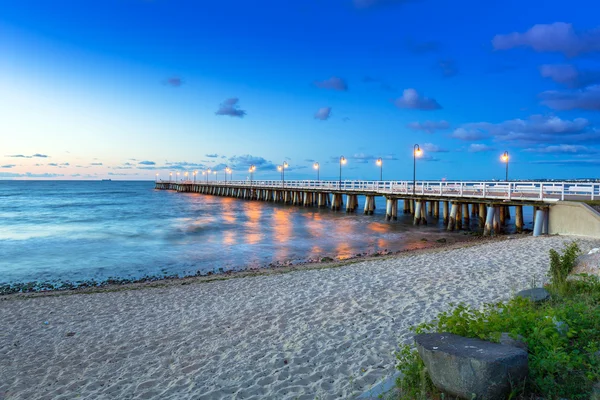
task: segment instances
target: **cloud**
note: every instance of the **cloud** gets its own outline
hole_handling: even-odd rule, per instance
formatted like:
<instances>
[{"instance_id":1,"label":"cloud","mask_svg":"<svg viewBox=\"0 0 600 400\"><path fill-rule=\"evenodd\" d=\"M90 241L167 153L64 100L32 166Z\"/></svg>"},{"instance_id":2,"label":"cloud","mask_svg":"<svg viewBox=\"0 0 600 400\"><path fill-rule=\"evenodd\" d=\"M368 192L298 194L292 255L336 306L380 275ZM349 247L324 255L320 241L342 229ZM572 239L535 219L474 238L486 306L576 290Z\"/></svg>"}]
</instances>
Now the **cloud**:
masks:
<instances>
[{"instance_id":1,"label":"cloud","mask_svg":"<svg viewBox=\"0 0 600 400\"><path fill-rule=\"evenodd\" d=\"M469 141L491 138L500 142L509 142L516 146L525 147L531 147L531 144L540 143L563 143L592 142L600 140L600 131L593 129L589 121L584 118L576 118L572 120L568 120L553 116L532 115L527 119L515 119L496 123L482 122L465 124L453 132L451 136L458 139Z\"/></svg>"},{"instance_id":2,"label":"cloud","mask_svg":"<svg viewBox=\"0 0 600 400\"><path fill-rule=\"evenodd\" d=\"M318 88L334 90L341 91L348 91L348 86L344 79L337 77L332 77L322 81L315 81L314 83Z\"/></svg>"},{"instance_id":3,"label":"cloud","mask_svg":"<svg viewBox=\"0 0 600 400\"><path fill-rule=\"evenodd\" d=\"M428 120L422 123L420 122L412 122L406 125L408 128L414 130L423 131L427 133L433 133L437 130L442 130L447 129L451 126L447 121L443 120L439 121L430 121Z\"/></svg>"},{"instance_id":4,"label":"cloud","mask_svg":"<svg viewBox=\"0 0 600 400\"><path fill-rule=\"evenodd\" d=\"M234 156L229 158L230 166L233 168L238 170L243 169L248 169L252 164L258 169L272 170L276 170L276 164L261 157L254 156L247 154L248 155Z\"/></svg>"},{"instance_id":5,"label":"cloud","mask_svg":"<svg viewBox=\"0 0 600 400\"><path fill-rule=\"evenodd\" d=\"M28 173L16 173L0 172L0 178L18 178L22 177L31 178L53 178L65 176L62 174L44 173L40 174L27 172Z\"/></svg>"},{"instance_id":6,"label":"cloud","mask_svg":"<svg viewBox=\"0 0 600 400\"><path fill-rule=\"evenodd\" d=\"M595 154L600 151L586 146L580 145L558 144L560 145L556 145L544 146L538 147L525 149L524 151L529 152L541 153L564 154Z\"/></svg>"},{"instance_id":7,"label":"cloud","mask_svg":"<svg viewBox=\"0 0 600 400\"><path fill-rule=\"evenodd\" d=\"M586 88L572 91L548 91L542 92L539 96L541 99L543 104L555 110L571 110L575 109L592 110L596 111L600 110L600 85L595 85Z\"/></svg>"},{"instance_id":8,"label":"cloud","mask_svg":"<svg viewBox=\"0 0 600 400\"><path fill-rule=\"evenodd\" d=\"M226 157L228 156L223 155L219 158L224 159L228 158Z\"/></svg>"},{"instance_id":9,"label":"cloud","mask_svg":"<svg viewBox=\"0 0 600 400\"><path fill-rule=\"evenodd\" d=\"M7 169L15 167L17 165L11 164L6 164L8 165L4 165L0 166L0 168L4 168Z\"/></svg>"},{"instance_id":10,"label":"cloud","mask_svg":"<svg viewBox=\"0 0 600 400\"><path fill-rule=\"evenodd\" d=\"M572 24L561 22L556 22L552 24L539 24L535 25L527 31L523 33L514 32L509 34L497 35L492 40L493 47L497 50L505 50L517 47L529 47L538 52L559 52L569 57L573 57L581 54L600 51L600 30L596 29L584 32L576 32L573 28Z\"/></svg>"},{"instance_id":11,"label":"cloud","mask_svg":"<svg viewBox=\"0 0 600 400\"><path fill-rule=\"evenodd\" d=\"M372 8L382 6L386 6L411 2L411 0L353 0L355 7L361 9Z\"/></svg>"},{"instance_id":12,"label":"cloud","mask_svg":"<svg viewBox=\"0 0 600 400\"><path fill-rule=\"evenodd\" d=\"M58 164L56 163L48 163L47 166L58 166Z\"/></svg>"},{"instance_id":13,"label":"cloud","mask_svg":"<svg viewBox=\"0 0 600 400\"><path fill-rule=\"evenodd\" d=\"M469 146L468 151L469 152L473 153L482 152L486 152L495 150L495 148L487 145L485 144L474 143Z\"/></svg>"},{"instance_id":14,"label":"cloud","mask_svg":"<svg viewBox=\"0 0 600 400\"><path fill-rule=\"evenodd\" d=\"M322 107L315 113L314 118L317 119L324 121L325 120L329 119L331 112L331 107Z\"/></svg>"},{"instance_id":15,"label":"cloud","mask_svg":"<svg viewBox=\"0 0 600 400\"><path fill-rule=\"evenodd\" d=\"M440 161L440 159L429 154L425 154L427 153L423 154L417 159L427 162L436 162Z\"/></svg>"},{"instance_id":16,"label":"cloud","mask_svg":"<svg viewBox=\"0 0 600 400\"><path fill-rule=\"evenodd\" d=\"M156 163L152 161L145 160L143 161L138 162L138 165L145 165L147 166L156 165Z\"/></svg>"},{"instance_id":17,"label":"cloud","mask_svg":"<svg viewBox=\"0 0 600 400\"><path fill-rule=\"evenodd\" d=\"M449 152L448 150L440 147L431 143L426 143L421 146L424 152L429 153L438 153Z\"/></svg>"},{"instance_id":18,"label":"cloud","mask_svg":"<svg viewBox=\"0 0 600 400\"><path fill-rule=\"evenodd\" d=\"M488 135L480 130L476 129L468 129L461 127L454 130L454 132L450 136L457 139L467 141L471 141L483 139L488 137Z\"/></svg>"},{"instance_id":19,"label":"cloud","mask_svg":"<svg viewBox=\"0 0 600 400\"><path fill-rule=\"evenodd\" d=\"M442 74L443 77L447 78L455 76L458 74L458 69L454 60L452 59L442 59L444 60L439 60L437 66L440 70Z\"/></svg>"},{"instance_id":20,"label":"cloud","mask_svg":"<svg viewBox=\"0 0 600 400\"><path fill-rule=\"evenodd\" d=\"M172 87L177 88L183 85L184 82L180 77L174 76L173 77L167 78L165 81L166 84Z\"/></svg>"},{"instance_id":21,"label":"cloud","mask_svg":"<svg viewBox=\"0 0 600 400\"><path fill-rule=\"evenodd\" d=\"M217 158L219 157L218 154L205 154L206 157L213 158Z\"/></svg>"},{"instance_id":22,"label":"cloud","mask_svg":"<svg viewBox=\"0 0 600 400\"><path fill-rule=\"evenodd\" d=\"M104 164L102 163L90 163L91 166L101 166Z\"/></svg>"},{"instance_id":23,"label":"cloud","mask_svg":"<svg viewBox=\"0 0 600 400\"><path fill-rule=\"evenodd\" d=\"M221 103L219 109L214 113L217 115L227 115L233 117L237 117L242 118L248 113L244 110L241 110L238 103L240 99L236 98L230 98Z\"/></svg>"},{"instance_id":24,"label":"cloud","mask_svg":"<svg viewBox=\"0 0 600 400\"><path fill-rule=\"evenodd\" d=\"M67 162L65 163L59 164L62 166L69 166L71 165Z\"/></svg>"},{"instance_id":25,"label":"cloud","mask_svg":"<svg viewBox=\"0 0 600 400\"><path fill-rule=\"evenodd\" d=\"M404 90L402 96L395 100L395 105L399 108L413 109L426 110L432 110L441 109L442 107L435 99L422 96L421 97L415 89L410 88Z\"/></svg>"},{"instance_id":26,"label":"cloud","mask_svg":"<svg viewBox=\"0 0 600 400\"><path fill-rule=\"evenodd\" d=\"M377 156L370 154L360 153L356 153L346 158L352 163L355 164L366 164L374 162L379 158L383 160L398 160L395 156L391 154L382 156ZM329 158L329 162L338 164L341 156L332 156ZM314 160L304 160L310 162L314 162Z\"/></svg>"},{"instance_id":27,"label":"cloud","mask_svg":"<svg viewBox=\"0 0 600 400\"><path fill-rule=\"evenodd\" d=\"M596 83L600 82L600 71L586 70L580 70L573 65L567 64L549 65L548 64L540 66L540 72L543 77L552 79L555 82L566 86L569 88L581 88Z\"/></svg>"},{"instance_id":28,"label":"cloud","mask_svg":"<svg viewBox=\"0 0 600 400\"><path fill-rule=\"evenodd\" d=\"M407 40L407 47L410 52L416 55L419 55L429 53L435 53L441 51L441 46L440 42L436 41L431 41L415 42L411 40Z\"/></svg>"},{"instance_id":29,"label":"cloud","mask_svg":"<svg viewBox=\"0 0 600 400\"><path fill-rule=\"evenodd\" d=\"M48 158L49 156L42 154L37 153L31 156L28 156L20 154L14 155L8 155L4 157L17 158L34 158L32 157L41 158Z\"/></svg>"},{"instance_id":30,"label":"cloud","mask_svg":"<svg viewBox=\"0 0 600 400\"><path fill-rule=\"evenodd\" d=\"M551 165L574 166L594 166L592 167L600 166L600 159L586 159L554 160L541 160L531 161L530 163L534 164Z\"/></svg>"}]
</instances>

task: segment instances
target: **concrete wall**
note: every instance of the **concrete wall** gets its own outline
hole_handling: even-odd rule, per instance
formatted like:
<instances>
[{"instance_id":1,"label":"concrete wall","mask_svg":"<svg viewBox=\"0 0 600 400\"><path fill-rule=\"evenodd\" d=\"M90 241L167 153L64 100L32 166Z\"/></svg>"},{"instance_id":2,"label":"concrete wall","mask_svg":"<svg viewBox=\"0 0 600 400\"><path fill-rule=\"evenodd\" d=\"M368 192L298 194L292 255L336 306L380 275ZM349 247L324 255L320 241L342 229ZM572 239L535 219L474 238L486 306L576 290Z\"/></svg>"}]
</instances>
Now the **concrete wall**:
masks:
<instances>
[{"instance_id":1,"label":"concrete wall","mask_svg":"<svg viewBox=\"0 0 600 400\"><path fill-rule=\"evenodd\" d=\"M600 214L595 210L586 204L578 202L559 202L555 205L550 207L549 218L549 234L559 234L596 237L600 239Z\"/></svg>"}]
</instances>

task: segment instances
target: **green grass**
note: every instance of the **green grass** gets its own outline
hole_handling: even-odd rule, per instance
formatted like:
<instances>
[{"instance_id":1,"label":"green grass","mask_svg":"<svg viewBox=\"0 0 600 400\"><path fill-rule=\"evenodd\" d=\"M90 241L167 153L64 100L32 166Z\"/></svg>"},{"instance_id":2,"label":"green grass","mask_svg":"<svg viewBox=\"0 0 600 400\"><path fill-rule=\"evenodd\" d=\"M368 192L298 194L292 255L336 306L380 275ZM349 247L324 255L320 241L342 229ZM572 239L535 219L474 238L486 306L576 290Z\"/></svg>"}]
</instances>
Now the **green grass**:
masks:
<instances>
[{"instance_id":1,"label":"green grass","mask_svg":"<svg viewBox=\"0 0 600 400\"><path fill-rule=\"evenodd\" d=\"M462 304L456 305L452 310L440 314L434 322L421 324L413 328L415 333L448 332L459 335L497 342L501 332L509 332L514 338L521 334L529 349L529 376L524 386L516 388L512 398L532 398L539 395L547 399L589 399L594 384L600 380L600 293L600 282L597 277L583 277L579 280L565 280L579 251L577 245L573 243L563 250L562 254L552 253L550 275L552 283L546 287L552 295L551 300L542 304L535 304L528 299L514 298L505 303L487 304L481 310ZM397 354L398 368L403 374L397 383L402 393L400 399L436 399L444 397L432 384L425 367L414 347L404 345Z\"/></svg>"}]
</instances>

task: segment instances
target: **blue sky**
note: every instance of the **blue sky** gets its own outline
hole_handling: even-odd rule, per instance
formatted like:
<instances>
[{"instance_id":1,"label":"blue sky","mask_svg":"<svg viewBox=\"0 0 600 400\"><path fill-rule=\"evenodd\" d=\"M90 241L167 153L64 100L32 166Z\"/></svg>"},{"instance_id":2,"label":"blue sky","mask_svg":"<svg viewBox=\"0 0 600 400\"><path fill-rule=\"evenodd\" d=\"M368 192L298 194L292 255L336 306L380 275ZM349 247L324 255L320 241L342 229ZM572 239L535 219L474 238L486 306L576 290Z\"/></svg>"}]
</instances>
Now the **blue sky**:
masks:
<instances>
[{"instance_id":1,"label":"blue sky","mask_svg":"<svg viewBox=\"0 0 600 400\"><path fill-rule=\"evenodd\" d=\"M279 178L276 166L286 160L291 167L285 172L288 179L316 178L313 161L321 163L321 179L339 179L339 156L348 158L342 177L350 179L379 179L376 158L383 157L383 179L412 179L412 145L419 144L424 152L417 165L418 179L499 179L504 177L503 151L510 153L510 177L517 179L598 177L600 168L600 27L596 15L600 8L593 0L553 1L326 0L188 1L165 0L49 1L36 0L0 1L0 133L0 179L142 179L167 178L169 173L233 167L235 178L246 178L249 164L257 165L256 178Z\"/></svg>"}]
</instances>

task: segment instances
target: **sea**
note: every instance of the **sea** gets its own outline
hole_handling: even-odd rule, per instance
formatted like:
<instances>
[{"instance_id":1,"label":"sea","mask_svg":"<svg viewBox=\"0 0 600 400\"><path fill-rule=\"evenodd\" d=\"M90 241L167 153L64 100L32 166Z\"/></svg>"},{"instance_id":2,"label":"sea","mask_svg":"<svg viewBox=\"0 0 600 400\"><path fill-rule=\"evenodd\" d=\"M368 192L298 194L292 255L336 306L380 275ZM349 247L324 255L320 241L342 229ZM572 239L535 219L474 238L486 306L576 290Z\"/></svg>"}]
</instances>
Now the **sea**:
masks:
<instances>
[{"instance_id":1,"label":"sea","mask_svg":"<svg viewBox=\"0 0 600 400\"><path fill-rule=\"evenodd\" d=\"M374 216L363 215L361 207L355 214L258 201L252 201L192 193L181 193L154 189L154 182L144 181L0 181L0 284L32 282L75 282L88 280L103 281L114 278L132 280L148 277L201 275L319 261L326 257L339 260L354 257L429 247L441 238L451 242L467 239L467 232L447 233L442 223L431 218L427 226L414 227L410 215L403 215L401 207L398 220L386 222L384 198L377 198ZM364 199L359 199L359 207L364 206Z\"/></svg>"}]
</instances>

